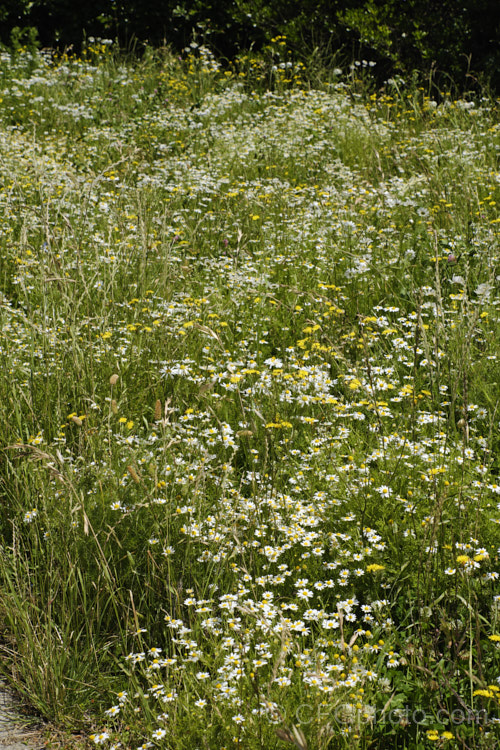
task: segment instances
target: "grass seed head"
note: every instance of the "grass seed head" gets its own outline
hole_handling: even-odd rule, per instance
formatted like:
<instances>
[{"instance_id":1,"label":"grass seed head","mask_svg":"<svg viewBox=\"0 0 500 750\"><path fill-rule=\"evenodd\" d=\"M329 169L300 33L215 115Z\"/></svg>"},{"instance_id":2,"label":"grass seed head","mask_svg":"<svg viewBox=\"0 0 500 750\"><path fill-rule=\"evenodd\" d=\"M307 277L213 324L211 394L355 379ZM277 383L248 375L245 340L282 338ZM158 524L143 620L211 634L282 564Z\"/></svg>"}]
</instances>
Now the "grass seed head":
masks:
<instances>
[{"instance_id":1,"label":"grass seed head","mask_svg":"<svg viewBox=\"0 0 500 750\"><path fill-rule=\"evenodd\" d=\"M160 399L157 399L155 404L154 415L154 421L158 421L162 419L162 404Z\"/></svg>"}]
</instances>

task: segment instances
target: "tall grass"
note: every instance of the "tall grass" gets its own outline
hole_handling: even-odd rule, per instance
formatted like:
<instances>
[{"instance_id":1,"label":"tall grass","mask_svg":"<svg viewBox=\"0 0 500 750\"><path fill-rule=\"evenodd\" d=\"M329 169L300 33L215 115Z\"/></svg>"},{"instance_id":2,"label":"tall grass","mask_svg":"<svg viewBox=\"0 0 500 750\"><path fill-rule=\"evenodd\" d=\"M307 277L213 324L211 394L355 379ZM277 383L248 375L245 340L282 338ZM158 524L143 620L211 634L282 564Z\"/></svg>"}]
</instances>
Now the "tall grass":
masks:
<instances>
[{"instance_id":1,"label":"tall grass","mask_svg":"<svg viewBox=\"0 0 500 750\"><path fill-rule=\"evenodd\" d=\"M4 671L46 719L105 748L343 748L494 748L498 741L500 611L499 578L498 243L498 102L444 99L439 103L400 81L372 93L361 62L344 79L339 71L323 76L293 65L279 39L281 59L242 58L223 70L205 47L191 48L180 60L164 52L148 52L140 62L122 60L108 44L94 43L80 59L19 52L0 60L1 343L0 604Z\"/></svg>"}]
</instances>

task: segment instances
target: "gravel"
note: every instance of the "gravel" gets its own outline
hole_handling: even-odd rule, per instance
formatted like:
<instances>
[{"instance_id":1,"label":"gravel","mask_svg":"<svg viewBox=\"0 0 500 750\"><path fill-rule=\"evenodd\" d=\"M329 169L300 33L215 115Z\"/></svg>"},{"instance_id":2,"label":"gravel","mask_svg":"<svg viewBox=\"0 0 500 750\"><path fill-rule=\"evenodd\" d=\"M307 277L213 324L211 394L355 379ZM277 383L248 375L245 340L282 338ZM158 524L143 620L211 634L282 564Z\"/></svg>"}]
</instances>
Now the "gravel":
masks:
<instances>
[{"instance_id":1,"label":"gravel","mask_svg":"<svg viewBox=\"0 0 500 750\"><path fill-rule=\"evenodd\" d=\"M45 745L40 731L41 725L38 719L21 711L21 705L6 685L0 682L0 750L42 750Z\"/></svg>"}]
</instances>

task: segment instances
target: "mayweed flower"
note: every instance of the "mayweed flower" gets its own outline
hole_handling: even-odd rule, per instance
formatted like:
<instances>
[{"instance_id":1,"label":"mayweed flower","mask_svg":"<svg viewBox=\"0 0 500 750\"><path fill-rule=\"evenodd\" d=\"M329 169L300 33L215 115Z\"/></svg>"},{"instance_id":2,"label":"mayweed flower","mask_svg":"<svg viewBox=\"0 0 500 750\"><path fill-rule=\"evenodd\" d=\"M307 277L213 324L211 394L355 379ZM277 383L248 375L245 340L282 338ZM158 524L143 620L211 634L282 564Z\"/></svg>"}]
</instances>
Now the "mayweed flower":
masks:
<instances>
[{"instance_id":1,"label":"mayweed flower","mask_svg":"<svg viewBox=\"0 0 500 750\"><path fill-rule=\"evenodd\" d=\"M151 735L154 740L159 740L165 737L166 735L166 730L162 728L160 728L156 730Z\"/></svg>"},{"instance_id":2,"label":"mayweed flower","mask_svg":"<svg viewBox=\"0 0 500 750\"><path fill-rule=\"evenodd\" d=\"M93 743L97 745L102 744L108 739L109 739L109 733L105 732L103 732L97 735L90 735L90 738Z\"/></svg>"},{"instance_id":3,"label":"mayweed flower","mask_svg":"<svg viewBox=\"0 0 500 750\"><path fill-rule=\"evenodd\" d=\"M384 485L378 488L377 489L377 493L378 491L380 495L384 497L390 497L392 494L392 489L387 486Z\"/></svg>"},{"instance_id":4,"label":"mayweed flower","mask_svg":"<svg viewBox=\"0 0 500 750\"><path fill-rule=\"evenodd\" d=\"M28 524L32 522L37 516L38 512L36 508L35 508L30 511L27 511L24 515L23 519L24 523Z\"/></svg>"}]
</instances>

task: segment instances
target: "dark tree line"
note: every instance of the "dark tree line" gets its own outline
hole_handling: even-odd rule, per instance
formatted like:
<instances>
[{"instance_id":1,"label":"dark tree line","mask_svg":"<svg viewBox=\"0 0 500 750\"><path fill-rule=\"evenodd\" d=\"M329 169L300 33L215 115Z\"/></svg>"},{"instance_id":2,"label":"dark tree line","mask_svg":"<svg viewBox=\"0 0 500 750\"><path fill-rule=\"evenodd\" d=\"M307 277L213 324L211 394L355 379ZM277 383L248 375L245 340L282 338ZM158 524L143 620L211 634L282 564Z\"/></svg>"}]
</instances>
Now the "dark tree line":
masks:
<instances>
[{"instance_id":1,"label":"dark tree line","mask_svg":"<svg viewBox=\"0 0 500 750\"><path fill-rule=\"evenodd\" d=\"M288 44L296 55L306 59L314 55L339 62L361 57L375 61L381 75L408 74L417 69L424 76L434 71L461 87L478 77L488 79L497 91L500 85L500 0L84 0L0 0L0 42L8 45L36 35L42 47L72 47L78 52L84 38L95 36L117 39L125 49L147 41L152 45L167 44L177 51L186 46L194 35L209 42L211 47L222 56L231 57L245 49L259 50L277 35L286 35Z\"/></svg>"}]
</instances>

